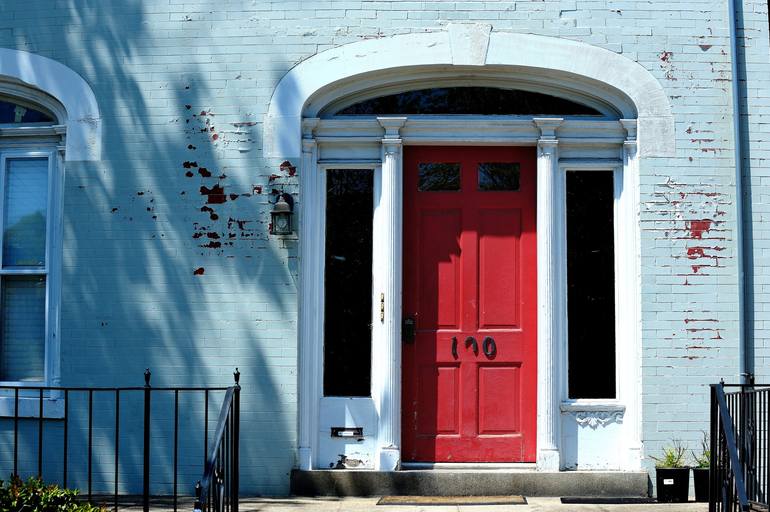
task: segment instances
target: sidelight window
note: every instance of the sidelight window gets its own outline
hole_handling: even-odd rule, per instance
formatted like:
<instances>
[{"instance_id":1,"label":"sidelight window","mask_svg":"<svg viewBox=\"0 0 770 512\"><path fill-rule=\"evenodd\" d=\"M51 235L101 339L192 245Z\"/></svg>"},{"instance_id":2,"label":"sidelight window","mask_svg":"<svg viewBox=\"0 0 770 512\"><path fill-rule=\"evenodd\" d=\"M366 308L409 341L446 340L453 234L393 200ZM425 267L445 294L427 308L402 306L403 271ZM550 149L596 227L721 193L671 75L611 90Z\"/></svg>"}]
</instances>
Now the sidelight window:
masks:
<instances>
[{"instance_id":1,"label":"sidelight window","mask_svg":"<svg viewBox=\"0 0 770 512\"><path fill-rule=\"evenodd\" d=\"M325 297L324 324L324 396L370 396L371 380L372 269L373 233L373 171L369 169L328 169L326 173Z\"/></svg>"},{"instance_id":2,"label":"sidelight window","mask_svg":"<svg viewBox=\"0 0 770 512\"><path fill-rule=\"evenodd\" d=\"M614 173L610 171L571 171L566 174L567 252L568 376L569 397L574 399L583 398L603 399L616 397L615 344L615 290Z\"/></svg>"}]
</instances>

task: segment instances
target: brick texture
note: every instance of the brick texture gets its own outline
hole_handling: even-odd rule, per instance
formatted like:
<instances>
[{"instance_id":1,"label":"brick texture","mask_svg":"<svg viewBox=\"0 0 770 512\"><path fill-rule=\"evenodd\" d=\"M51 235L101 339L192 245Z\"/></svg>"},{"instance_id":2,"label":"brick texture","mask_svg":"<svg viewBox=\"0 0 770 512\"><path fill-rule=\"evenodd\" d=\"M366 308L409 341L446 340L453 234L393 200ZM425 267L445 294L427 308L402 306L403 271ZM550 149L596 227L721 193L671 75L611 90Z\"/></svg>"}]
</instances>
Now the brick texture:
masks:
<instances>
[{"instance_id":1,"label":"brick texture","mask_svg":"<svg viewBox=\"0 0 770 512\"><path fill-rule=\"evenodd\" d=\"M557 1L181 0L117 0L89 2L74 0L7 0L0 3L0 45L48 56L79 72L94 89L104 120L104 160L89 164L73 162L66 169L62 322L62 372L65 385L140 384L143 368L152 367L155 384L228 384L235 365L241 367L244 397L242 479L244 493L283 494L288 491L288 474L296 460L296 382L297 242L267 236L273 191L299 192L294 167L261 157L261 123L275 85L292 66L322 50L363 39L410 32L440 30L451 22L478 21L493 24L493 30L531 33L572 39L609 49L641 64L663 84L676 116L677 157L645 159L641 166L643 385L643 433L645 454L653 454L674 437L694 445L707 427L707 383L738 378L738 299L735 234L736 224L729 32L725 2L570 0ZM770 212L770 64L767 1L739 0L740 41L746 65L740 80L747 114L742 120L749 139L744 150L751 216L746 219L753 246L750 295L755 302L752 335L759 378L770 381L770 230L765 225Z\"/></svg>"}]
</instances>

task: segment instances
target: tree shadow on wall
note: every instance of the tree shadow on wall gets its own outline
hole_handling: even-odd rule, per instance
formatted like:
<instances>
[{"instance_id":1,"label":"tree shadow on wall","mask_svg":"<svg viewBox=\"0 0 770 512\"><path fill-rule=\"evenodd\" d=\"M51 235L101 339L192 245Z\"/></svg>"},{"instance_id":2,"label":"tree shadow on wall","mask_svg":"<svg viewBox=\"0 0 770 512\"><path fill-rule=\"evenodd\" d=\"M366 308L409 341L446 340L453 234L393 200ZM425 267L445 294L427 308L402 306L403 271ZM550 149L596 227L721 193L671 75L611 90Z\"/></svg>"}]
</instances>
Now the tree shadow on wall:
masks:
<instances>
[{"instance_id":1,"label":"tree shadow on wall","mask_svg":"<svg viewBox=\"0 0 770 512\"><path fill-rule=\"evenodd\" d=\"M18 48L53 58L78 72L94 89L104 125L101 162L66 162L61 319L61 383L65 386L141 386L144 368L152 368L152 386L223 386L231 384L235 366L242 372L241 465L242 494L252 494L258 490L286 493L296 445L296 242L277 240L268 234L270 205L278 191L296 192L295 167L265 160L261 154L261 119L267 103L266 84L275 84L286 69L245 50L221 45L222 28L246 28L260 20L245 13L242 19L228 20L213 1L191 13L137 0L115 3L92 0L69 0L41 9L46 24L58 30L14 29ZM173 481L173 395L153 400L152 493L168 494ZM126 396L121 404L120 470L121 491L136 492L141 489L141 404ZM100 397L95 419L99 437L94 459L95 491L112 492L115 400ZM88 443L86 405L73 402L69 425L70 486L85 486L84 454ZM188 495L202 474L202 433L181 433L179 491ZM61 467L62 422L47 422L45 438L48 476L55 481ZM183 420L200 429L203 412L200 398L188 397L183 405ZM35 450L36 438L23 440L24 451ZM211 423L218 411L212 395ZM0 28L14 24L12 15ZM27 463L24 473L35 472Z\"/></svg>"}]
</instances>

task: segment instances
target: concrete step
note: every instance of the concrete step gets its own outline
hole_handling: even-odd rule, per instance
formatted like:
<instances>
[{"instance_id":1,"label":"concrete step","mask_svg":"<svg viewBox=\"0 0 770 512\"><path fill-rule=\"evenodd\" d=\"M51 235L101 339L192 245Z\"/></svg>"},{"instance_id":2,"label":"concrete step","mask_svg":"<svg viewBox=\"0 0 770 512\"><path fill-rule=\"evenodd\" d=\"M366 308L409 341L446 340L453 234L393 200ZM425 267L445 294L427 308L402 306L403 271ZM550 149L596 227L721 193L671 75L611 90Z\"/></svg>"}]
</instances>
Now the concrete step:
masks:
<instances>
[{"instance_id":1,"label":"concrete step","mask_svg":"<svg viewBox=\"0 0 770 512\"><path fill-rule=\"evenodd\" d=\"M395 495L448 496L486 496L517 495L541 497L550 496L585 496L640 497L648 496L649 481L647 472L617 472L581 471L545 472L499 469L494 471L455 469L432 469L428 470L407 470L391 472L364 470L293 470L291 477L291 493L298 496L372 496Z\"/></svg>"}]
</instances>

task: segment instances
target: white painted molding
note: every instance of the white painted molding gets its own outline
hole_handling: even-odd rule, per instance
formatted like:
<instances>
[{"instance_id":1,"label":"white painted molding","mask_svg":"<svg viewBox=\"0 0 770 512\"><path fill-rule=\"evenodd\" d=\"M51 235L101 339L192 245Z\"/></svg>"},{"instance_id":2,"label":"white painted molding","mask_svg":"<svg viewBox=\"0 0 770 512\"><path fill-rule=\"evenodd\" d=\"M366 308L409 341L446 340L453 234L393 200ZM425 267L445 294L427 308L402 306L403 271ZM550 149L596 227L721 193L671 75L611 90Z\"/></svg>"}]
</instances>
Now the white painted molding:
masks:
<instances>
[{"instance_id":1,"label":"white painted molding","mask_svg":"<svg viewBox=\"0 0 770 512\"><path fill-rule=\"evenodd\" d=\"M66 112L66 119L58 119L67 126L65 161L92 161L101 159L101 141L102 122L95 95L86 81L73 70L49 58L27 52L0 47L0 93L4 89L2 85L5 80L10 79L10 86L15 81L48 94L60 103Z\"/></svg>"},{"instance_id":2,"label":"white painted molding","mask_svg":"<svg viewBox=\"0 0 770 512\"><path fill-rule=\"evenodd\" d=\"M616 294L616 299L621 307L617 308L621 317L616 325L616 340L624 340L622 344L615 342L618 349L616 361L619 389L619 396L627 405L628 409L626 415L628 426L626 433L627 457L627 468L634 470L641 468L642 450L642 363L641 293L640 212L640 178L639 173L640 145L637 136L639 125L635 120L620 120L627 132L627 138L623 145L623 168L620 200L618 206L617 218L622 228L617 239L618 248L615 254L624 254L628 257L617 259L617 266L620 288L628 290L636 290L631 294Z\"/></svg>"},{"instance_id":3,"label":"white painted molding","mask_svg":"<svg viewBox=\"0 0 770 512\"><path fill-rule=\"evenodd\" d=\"M589 400L582 399L578 400L573 400L565 401L560 404L560 410L564 413L593 412L624 412L626 408L625 405L615 400Z\"/></svg>"},{"instance_id":4,"label":"white painted molding","mask_svg":"<svg viewBox=\"0 0 770 512\"><path fill-rule=\"evenodd\" d=\"M561 403L560 408L563 415L570 415L574 417L574 421L581 427L586 427L596 430L599 426L604 427L611 423L622 424L625 418L626 409L625 405L617 401L603 400L572 400Z\"/></svg>"},{"instance_id":5,"label":"white painted molding","mask_svg":"<svg viewBox=\"0 0 770 512\"><path fill-rule=\"evenodd\" d=\"M452 58L452 64L457 65L462 65L483 66L486 62L486 60L492 26L487 24L462 23L464 24L455 23L448 26Z\"/></svg>"},{"instance_id":6,"label":"white painted molding","mask_svg":"<svg viewBox=\"0 0 770 512\"><path fill-rule=\"evenodd\" d=\"M576 423L582 427L589 427L595 430L600 426L605 426L611 423L623 423L623 411L584 411L574 413Z\"/></svg>"},{"instance_id":7,"label":"white painted molding","mask_svg":"<svg viewBox=\"0 0 770 512\"><path fill-rule=\"evenodd\" d=\"M667 95L661 85L648 70L623 55L584 43L553 37L503 32L490 32L485 53L484 28L450 25L448 31L408 34L361 41L333 48L310 57L293 68L283 77L274 91L264 123L264 149L266 156L281 158L297 157L300 153L301 115L317 115L329 102L324 92L346 90L350 94L367 88L406 83L427 70L433 72L436 79L471 75L482 80L487 72L506 75L512 83L528 74L542 78L610 102L624 118L638 118L641 156L673 156L675 152L674 121Z\"/></svg>"},{"instance_id":8,"label":"white painted molding","mask_svg":"<svg viewBox=\"0 0 770 512\"><path fill-rule=\"evenodd\" d=\"M400 463L401 429L401 335L402 300L402 265L403 175L402 142L399 131L406 121L406 117L379 117L378 121L386 131L382 141L381 200L379 204L381 218L385 221L385 231L381 239L384 243L382 249L385 257L382 261L382 277L378 279L384 299L384 327L373 357L377 367L378 382L373 382L373 397L376 401L379 414L378 433L379 456L376 469L383 471L398 470Z\"/></svg>"},{"instance_id":9,"label":"white painted molding","mask_svg":"<svg viewBox=\"0 0 770 512\"><path fill-rule=\"evenodd\" d=\"M559 118L540 118L533 120L542 133L538 143L537 170L537 371L537 469L543 471L558 471L561 465L560 448L561 441L560 418L557 408L560 401L561 379L561 314L559 286L560 282L559 257L560 243L557 205L560 201L558 140L555 132L564 120Z\"/></svg>"},{"instance_id":10,"label":"white painted molding","mask_svg":"<svg viewBox=\"0 0 770 512\"><path fill-rule=\"evenodd\" d=\"M317 145L313 136L313 131L318 123L318 119L306 119L303 123L302 154L300 172L300 263L298 353L298 382L299 394L298 435L299 433L298 464L299 468L305 470L313 469L315 459L314 448L317 444L316 439L319 414L319 402L321 394L318 359L318 347L322 339L323 317L318 314L319 306L323 304L322 273L323 259L316 256L322 244L323 224L318 217L324 214L321 210L322 197L319 174L316 163L317 157Z\"/></svg>"}]
</instances>

